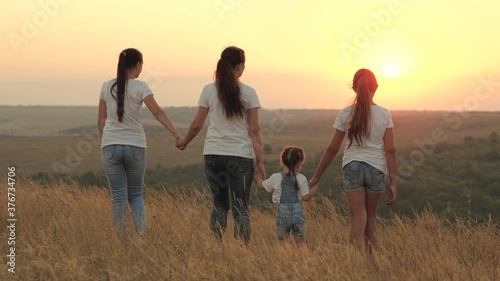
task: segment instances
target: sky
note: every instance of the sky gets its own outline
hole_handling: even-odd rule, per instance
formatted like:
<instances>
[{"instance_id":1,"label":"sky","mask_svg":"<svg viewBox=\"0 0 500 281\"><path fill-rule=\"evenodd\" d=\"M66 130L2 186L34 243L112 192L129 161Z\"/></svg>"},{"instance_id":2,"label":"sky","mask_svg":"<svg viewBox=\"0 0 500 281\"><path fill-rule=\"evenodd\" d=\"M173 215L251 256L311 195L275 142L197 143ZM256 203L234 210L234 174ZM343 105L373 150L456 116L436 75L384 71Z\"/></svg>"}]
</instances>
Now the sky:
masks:
<instances>
[{"instance_id":1,"label":"sky","mask_svg":"<svg viewBox=\"0 0 500 281\"><path fill-rule=\"evenodd\" d=\"M14 1L0 0L2 18L0 48L2 63L0 70L0 105L97 105L101 83L115 77L118 57L121 50L131 47L139 49L144 55L143 72L139 78L149 83L160 106L196 106L203 86L213 81L213 73L223 48L232 45L242 48L246 54L246 68L241 81L255 88L263 108L341 108L353 102L354 94L350 87L353 75L360 68L369 68L377 75L379 86L375 98L376 103L394 110L439 110L498 111L500 107L500 15L500 1L492 0L426 0L339 1L325 0L308 1L220 0L160 0L140 1L56 0Z\"/></svg>"}]
</instances>

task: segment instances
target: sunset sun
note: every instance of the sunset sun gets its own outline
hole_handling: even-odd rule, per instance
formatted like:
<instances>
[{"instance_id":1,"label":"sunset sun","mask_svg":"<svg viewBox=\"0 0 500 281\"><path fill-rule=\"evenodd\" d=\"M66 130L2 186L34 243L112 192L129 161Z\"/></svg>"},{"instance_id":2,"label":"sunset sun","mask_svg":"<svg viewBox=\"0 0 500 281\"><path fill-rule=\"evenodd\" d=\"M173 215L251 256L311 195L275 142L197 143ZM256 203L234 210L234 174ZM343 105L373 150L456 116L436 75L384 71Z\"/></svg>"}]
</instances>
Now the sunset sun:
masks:
<instances>
[{"instance_id":1,"label":"sunset sun","mask_svg":"<svg viewBox=\"0 0 500 281\"><path fill-rule=\"evenodd\" d=\"M400 77L400 66L398 62L394 61L388 61L382 65L382 75L387 78L396 78Z\"/></svg>"}]
</instances>

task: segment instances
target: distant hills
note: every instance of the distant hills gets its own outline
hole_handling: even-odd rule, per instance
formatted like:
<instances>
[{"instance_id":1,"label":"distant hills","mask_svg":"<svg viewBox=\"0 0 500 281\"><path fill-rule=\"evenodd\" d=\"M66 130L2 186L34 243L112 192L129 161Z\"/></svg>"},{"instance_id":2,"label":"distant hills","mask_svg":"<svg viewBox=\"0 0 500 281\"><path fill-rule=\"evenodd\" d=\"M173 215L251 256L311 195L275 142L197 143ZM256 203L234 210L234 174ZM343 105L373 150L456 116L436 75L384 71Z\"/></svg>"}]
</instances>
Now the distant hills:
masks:
<instances>
[{"instance_id":1,"label":"distant hills","mask_svg":"<svg viewBox=\"0 0 500 281\"><path fill-rule=\"evenodd\" d=\"M15 136L78 136L82 130L96 129L97 124L97 106L0 106L0 135ZM322 109L315 110L293 109L270 110L262 109L260 112L260 122L264 124L270 124L275 123L286 124L320 118L330 118L332 123L338 111ZM197 107L165 107L164 109L173 123L180 128L187 128L192 121L197 111ZM145 129L147 134L163 133L164 130L145 106L142 111Z\"/></svg>"},{"instance_id":2,"label":"distant hills","mask_svg":"<svg viewBox=\"0 0 500 281\"><path fill-rule=\"evenodd\" d=\"M0 106L0 135L13 136L76 136L81 135L82 130L95 130L97 125L97 106ZM395 124L405 127L431 127L441 123L445 126L461 125L462 121L470 121L485 117L485 120L478 120L472 123L462 122L468 124L467 127L483 126L490 127L500 124L500 112L456 113L447 114L443 111L391 111ZM261 127L275 129L285 126L292 129L288 124L301 124L300 129L307 131L316 131L315 124L331 128L339 109L261 109L260 114ZM193 119L198 107L165 107L164 109L171 120L181 129L186 129ZM147 134L165 133L164 130L145 106L143 112L143 120L145 128ZM470 120L466 120L471 116L475 116Z\"/></svg>"}]
</instances>

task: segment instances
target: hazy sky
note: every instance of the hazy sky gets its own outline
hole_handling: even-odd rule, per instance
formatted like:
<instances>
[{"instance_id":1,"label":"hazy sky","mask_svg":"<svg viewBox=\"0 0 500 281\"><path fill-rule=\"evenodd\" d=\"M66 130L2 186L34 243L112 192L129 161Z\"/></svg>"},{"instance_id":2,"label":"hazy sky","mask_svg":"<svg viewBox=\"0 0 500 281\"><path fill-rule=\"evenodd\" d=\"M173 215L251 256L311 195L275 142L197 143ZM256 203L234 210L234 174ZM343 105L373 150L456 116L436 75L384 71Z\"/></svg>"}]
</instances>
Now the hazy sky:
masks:
<instances>
[{"instance_id":1,"label":"hazy sky","mask_svg":"<svg viewBox=\"0 0 500 281\"><path fill-rule=\"evenodd\" d=\"M144 55L144 69L140 78L150 83L161 106L196 106L203 85L211 82L216 63L224 46L235 45L245 50L247 61L242 80L256 89L264 108L340 108L350 103L353 97L349 84L355 71L363 67L372 69L380 80L375 102L391 109L452 110L499 110L500 106L500 0L460 0L420 1L416 0L346 1L182 0L120 1L74 0L0 1L2 7L1 42L2 66L0 70L0 105L97 105L101 83L115 76L118 53L128 47L138 48Z\"/></svg>"}]
</instances>

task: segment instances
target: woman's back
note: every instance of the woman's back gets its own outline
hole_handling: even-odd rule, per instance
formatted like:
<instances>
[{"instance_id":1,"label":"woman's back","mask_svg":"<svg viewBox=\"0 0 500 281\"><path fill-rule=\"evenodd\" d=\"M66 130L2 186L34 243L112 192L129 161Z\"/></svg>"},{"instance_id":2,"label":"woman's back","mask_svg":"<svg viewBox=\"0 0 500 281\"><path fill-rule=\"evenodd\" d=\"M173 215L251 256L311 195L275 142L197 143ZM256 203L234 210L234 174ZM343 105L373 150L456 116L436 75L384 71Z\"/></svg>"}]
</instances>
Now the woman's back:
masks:
<instances>
[{"instance_id":1,"label":"woman's back","mask_svg":"<svg viewBox=\"0 0 500 281\"><path fill-rule=\"evenodd\" d=\"M349 139L346 140L343 158L343 166L352 161L362 161L367 163L384 172L386 168L386 158L384 150L384 136L387 128L393 127L392 119L390 113L386 108L376 105L370 105L370 133L368 137L363 139L363 144L358 144L355 140L349 148ZM352 105L341 110L338 115L333 127L347 133L353 107Z\"/></svg>"},{"instance_id":2,"label":"woman's back","mask_svg":"<svg viewBox=\"0 0 500 281\"><path fill-rule=\"evenodd\" d=\"M131 145L146 148L146 140L143 127L141 111L144 98L153 93L146 82L134 79L128 79L125 93L124 104L124 113L122 122L119 121L117 114L117 103L110 90L116 79L112 79L104 83L101 89L100 98L105 101L106 105L107 117L104 128L101 147L113 144Z\"/></svg>"},{"instance_id":3,"label":"woman's back","mask_svg":"<svg viewBox=\"0 0 500 281\"><path fill-rule=\"evenodd\" d=\"M246 113L243 118L235 117L231 119L226 118L223 108L219 100L216 84L212 83L204 87L199 100L199 105L209 109L209 118L210 122L205 140L204 155L226 155L243 157L248 158L253 158L253 148L251 140L249 136L248 128L249 126ZM249 86L239 82L240 86L241 98L246 109L260 107L260 103L255 90Z\"/></svg>"}]
</instances>

